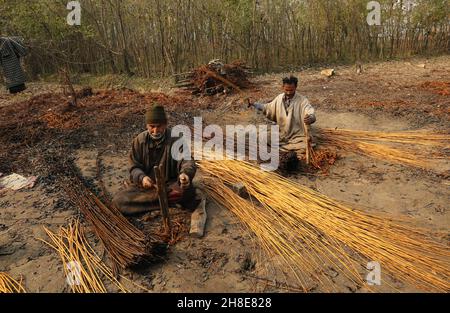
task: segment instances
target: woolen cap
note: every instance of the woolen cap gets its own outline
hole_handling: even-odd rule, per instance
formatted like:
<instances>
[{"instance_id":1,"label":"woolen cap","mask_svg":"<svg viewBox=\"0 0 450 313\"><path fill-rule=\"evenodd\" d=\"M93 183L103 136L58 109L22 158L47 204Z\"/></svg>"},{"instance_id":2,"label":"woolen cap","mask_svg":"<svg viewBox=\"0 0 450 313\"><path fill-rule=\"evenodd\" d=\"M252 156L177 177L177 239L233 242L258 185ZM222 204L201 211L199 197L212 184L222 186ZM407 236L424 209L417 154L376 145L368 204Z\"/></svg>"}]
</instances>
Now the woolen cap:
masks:
<instances>
[{"instance_id":1,"label":"woolen cap","mask_svg":"<svg viewBox=\"0 0 450 313\"><path fill-rule=\"evenodd\" d=\"M159 123L163 124L167 123L167 117L163 106L158 104L154 104L151 108L148 109L145 115L145 119L147 124L159 124Z\"/></svg>"}]
</instances>

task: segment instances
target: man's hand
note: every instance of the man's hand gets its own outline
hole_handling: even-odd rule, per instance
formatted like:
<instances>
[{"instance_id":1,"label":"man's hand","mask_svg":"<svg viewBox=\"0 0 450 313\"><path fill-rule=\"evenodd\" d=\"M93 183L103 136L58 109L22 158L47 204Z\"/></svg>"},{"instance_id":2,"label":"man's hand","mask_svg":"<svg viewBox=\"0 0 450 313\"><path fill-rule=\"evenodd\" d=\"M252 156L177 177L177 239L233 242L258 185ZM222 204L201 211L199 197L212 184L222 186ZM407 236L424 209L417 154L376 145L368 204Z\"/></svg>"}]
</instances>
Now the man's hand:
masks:
<instances>
[{"instance_id":1,"label":"man's hand","mask_svg":"<svg viewBox=\"0 0 450 313\"><path fill-rule=\"evenodd\" d=\"M306 115L304 118L304 123L307 125L313 124L315 121L315 117L312 115Z\"/></svg>"},{"instance_id":2,"label":"man's hand","mask_svg":"<svg viewBox=\"0 0 450 313\"><path fill-rule=\"evenodd\" d=\"M155 185L151 178L147 176L145 176L142 181L142 184L143 188L148 189L150 189L154 187Z\"/></svg>"},{"instance_id":3,"label":"man's hand","mask_svg":"<svg viewBox=\"0 0 450 313\"><path fill-rule=\"evenodd\" d=\"M179 179L181 187L184 189L188 188L190 185L190 180L188 176L184 173L182 173L179 175Z\"/></svg>"}]
</instances>

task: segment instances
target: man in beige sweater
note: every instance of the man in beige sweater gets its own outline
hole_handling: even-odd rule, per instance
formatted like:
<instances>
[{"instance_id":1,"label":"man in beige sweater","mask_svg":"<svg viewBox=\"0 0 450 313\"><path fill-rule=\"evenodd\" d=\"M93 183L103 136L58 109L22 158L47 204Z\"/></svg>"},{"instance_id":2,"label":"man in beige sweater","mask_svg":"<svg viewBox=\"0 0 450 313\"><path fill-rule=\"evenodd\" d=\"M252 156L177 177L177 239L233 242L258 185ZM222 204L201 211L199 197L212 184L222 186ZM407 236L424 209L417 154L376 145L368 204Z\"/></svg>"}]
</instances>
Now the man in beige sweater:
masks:
<instances>
[{"instance_id":1,"label":"man in beige sweater","mask_svg":"<svg viewBox=\"0 0 450 313\"><path fill-rule=\"evenodd\" d=\"M264 113L267 118L277 123L279 127L280 151L295 151L299 154L304 152L306 148L305 133L305 126L313 124L316 120L314 109L306 97L296 92L298 81L297 77L292 76L283 78L282 85L284 92L268 103L254 103L253 106Z\"/></svg>"}]
</instances>

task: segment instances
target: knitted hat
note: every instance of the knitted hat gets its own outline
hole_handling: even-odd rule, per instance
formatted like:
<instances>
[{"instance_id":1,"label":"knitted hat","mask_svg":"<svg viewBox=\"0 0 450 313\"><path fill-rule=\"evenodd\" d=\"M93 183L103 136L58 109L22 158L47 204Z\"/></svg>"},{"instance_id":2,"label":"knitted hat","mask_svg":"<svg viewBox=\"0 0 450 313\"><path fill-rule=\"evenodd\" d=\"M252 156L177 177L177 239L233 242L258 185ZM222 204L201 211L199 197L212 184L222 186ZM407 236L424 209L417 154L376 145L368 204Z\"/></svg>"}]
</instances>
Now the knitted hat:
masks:
<instances>
[{"instance_id":1,"label":"knitted hat","mask_svg":"<svg viewBox=\"0 0 450 313\"><path fill-rule=\"evenodd\" d=\"M145 119L147 124L157 124L161 123L162 124L166 124L167 122L167 118L165 112L164 107L158 104L154 104L151 108L148 109L145 115Z\"/></svg>"}]
</instances>

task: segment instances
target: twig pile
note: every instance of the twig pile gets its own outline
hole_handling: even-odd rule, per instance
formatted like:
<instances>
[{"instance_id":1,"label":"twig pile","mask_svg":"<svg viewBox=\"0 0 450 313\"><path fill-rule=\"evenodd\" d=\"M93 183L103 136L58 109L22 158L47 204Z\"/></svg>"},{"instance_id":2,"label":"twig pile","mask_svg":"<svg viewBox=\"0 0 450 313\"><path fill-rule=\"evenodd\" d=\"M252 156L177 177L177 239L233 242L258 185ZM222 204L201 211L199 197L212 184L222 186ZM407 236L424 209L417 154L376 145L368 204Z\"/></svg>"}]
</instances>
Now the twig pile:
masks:
<instances>
[{"instance_id":1,"label":"twig pile","mask_svg":"<svg viewBox=\"0 0 450 313\"><path fill-rule=\"evenodd\" d=\"M5 272L0 272L0 293L25 293L26 291L22 285L22 281L18 282L7 273Z\"/></svg>"},{"instance_id":2,"label":"twig pile","mask_svg":"<svg viewBox=\"0 0 450 313\"><path fill-rule=\"evenodd\" d=\"M433 169L435 164L433 162L445 158L450 148L450 134L439 134L428 131L385 132L366 131L362 131L343 129L317 129L316 133L316 137L320 143L331 146L351 152L357 153L389 162L398 163L425 169ZM392 147L391 144L396 144L396 147Z\"/></svg>"},{"instance_id":3,"label":"twig pile","mask_svg":"<svg viewBox=\"0 0 450 313\"><path fill-rule=\"evenodd\" d=\"M276 174L262 171L246 162L231 160L224 161L201 161L199 165L205 174L205 189L209 196L233 212L256 237L263 248L271 256L277 256L281 261L282 268L289 270L289 275L296 278L303 290L307 291L311 280L316 280L325 288L333 289L334 283L324 274L326 265L330 265L357 285L364 285L363 276L357 271L369 261L379 261L384 273L422 289L436 291L449 291L450 255L448 247L430 239L426 231L409 227L381 215L372 215L354 210L310 189L290 181ZM242 182L251 197L246 200L233 193L227 186L237 183Z\"/></svg>"},{"instance_id":4,"label":"twig pile","mask_svg":"<svg viewBox=\"0 0 450 313\"><path fill-rule=\"evenodd\" d=\"M59 253L62 261L66 279L71 287L72 291L78 293L88 293L92 292L99 293L103 293L107 291L102 280L102 275L114 284L120 291L125 292L129 291L116 279L112 270L102 262L100 258L94 251L85 238L84 233L78 220L76 220L69 224L67 228L61 227L58 233L54 233L45 227L44 228L52 243L50 243L42 239L39 239L47 244Z\"/></svg>"},{"instance_id":5,"label":"twig pile","mask_svg":"<svg viewBox=\"0 0 450 313\"><path fill-rule=\"evenodd\" d=\"M335 149L333 150L326 148L322 148L318 150L314 149L311 142L310 140L307 145L308 152L309 156L309 160L310 164L313 168L321 170L326 173L330 166L334 164L339 157Z\"/></svg>"},{"instance_id":6,"label":"twig pile","mask_svg":"<svg viewBox=\"0 0 450 313\"><path fill-rule=\"evenodd\" d=\"M233 90L240 91L251 86L251 82L247 79L250 73L250 68L246 66L244 62L240 61L235 61L229 64L223 64L218 60L214 60L206 65L202 65L191 72L176 75L180 78L177 83L177 87L183 87L192 91L193 94L213 95L222 92L227 92Z\"/></svg>"}]
</instances>

